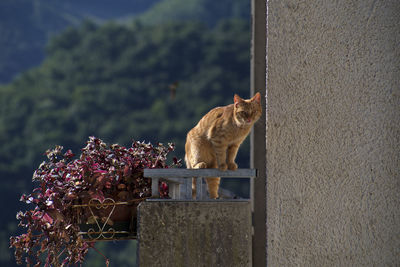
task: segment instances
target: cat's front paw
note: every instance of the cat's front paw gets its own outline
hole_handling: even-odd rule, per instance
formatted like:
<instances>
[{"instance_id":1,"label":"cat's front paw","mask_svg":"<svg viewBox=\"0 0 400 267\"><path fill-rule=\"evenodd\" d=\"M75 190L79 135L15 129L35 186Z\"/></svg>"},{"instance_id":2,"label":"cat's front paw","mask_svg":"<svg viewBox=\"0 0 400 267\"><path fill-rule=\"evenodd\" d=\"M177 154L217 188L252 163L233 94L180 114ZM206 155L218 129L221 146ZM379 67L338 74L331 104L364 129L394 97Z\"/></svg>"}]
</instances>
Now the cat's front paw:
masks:
<instances>
[{"instance_id":1,"label":"cat's front paw","mask_svg":"<svg viewBox=\"0 0 400 267\"><path fill-rule=\"evenodd\" d=\"M225 171L228 169L228 165L225 163L221 163L223 164L220 164L218 168L220 169L218 170Z\"/></svg>"},{"instance_id":2,"label":"cat's front paw","mask_svg":"<svg viewBox=\"0 0 400 267\"><path fill-rule=\"evenodd\" d=\"M228 168L229 170L233 170L233 171L237 170L238 166L235 162L230 162L232 163L228 163Z\"/></svg>"}]
</instances>

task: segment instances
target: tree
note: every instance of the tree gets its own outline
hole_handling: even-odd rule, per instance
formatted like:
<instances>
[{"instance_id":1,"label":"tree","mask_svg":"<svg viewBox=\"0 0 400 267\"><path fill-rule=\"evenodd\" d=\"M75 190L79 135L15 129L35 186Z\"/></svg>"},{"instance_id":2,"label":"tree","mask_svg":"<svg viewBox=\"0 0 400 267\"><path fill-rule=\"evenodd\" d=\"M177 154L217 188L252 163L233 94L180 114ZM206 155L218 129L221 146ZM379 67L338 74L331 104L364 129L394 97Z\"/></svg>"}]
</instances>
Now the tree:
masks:
<instances>
[{"instance_id":1,"label":"tree","mask_svg":"<svg viewBox=\"0 0 400 267\"><path fill-rule=\"evenodd\" d=\"M29 189L32 172L43 159L42 154L47 148L62 145L77 151L89 135L99 136L107 142L128 144L134 139L155 142L173 142L177 144L176 156L183 159L185 135L210 108L232 103L234 92L247 98L249 90L249 63L250 37L249 22L241 20L226 20L219 23L213 28L198 22L173 22L160 25L148 25L137 22L127 25L108 23L100 26L90 22L83 23L80 27L67 29L62 35L54 37L48 45L46 60L38 67L27 71L8 85L0 87L0 141L4 144L0 149L0 174L3 179L2 202L18 198L21 192ZM244 146L239 153L239 166L248 167L248 147ZM15 209L5 207L5 223L15 216Z\"/></svg>"}]
</instances>

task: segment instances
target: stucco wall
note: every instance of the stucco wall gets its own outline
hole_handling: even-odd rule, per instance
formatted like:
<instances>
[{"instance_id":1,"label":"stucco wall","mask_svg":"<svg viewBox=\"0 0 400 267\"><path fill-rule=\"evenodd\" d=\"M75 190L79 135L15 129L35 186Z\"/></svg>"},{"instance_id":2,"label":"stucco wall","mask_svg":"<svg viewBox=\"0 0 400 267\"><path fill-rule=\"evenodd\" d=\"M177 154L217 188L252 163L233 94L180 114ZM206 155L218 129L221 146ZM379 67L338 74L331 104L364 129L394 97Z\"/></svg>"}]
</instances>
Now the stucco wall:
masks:
<instances>
[{"instance_id":1,"label":"stucco wall","mask_svg":"<svg viewBox=\"0 0 400 267\"><path fill-rule=\"evenodd\" d=\"M269 266L400 266L400 71L400 1L342 0L305 1L291 0L268 0L267 94L267 258Z\"/></svg>"}]
</instances>

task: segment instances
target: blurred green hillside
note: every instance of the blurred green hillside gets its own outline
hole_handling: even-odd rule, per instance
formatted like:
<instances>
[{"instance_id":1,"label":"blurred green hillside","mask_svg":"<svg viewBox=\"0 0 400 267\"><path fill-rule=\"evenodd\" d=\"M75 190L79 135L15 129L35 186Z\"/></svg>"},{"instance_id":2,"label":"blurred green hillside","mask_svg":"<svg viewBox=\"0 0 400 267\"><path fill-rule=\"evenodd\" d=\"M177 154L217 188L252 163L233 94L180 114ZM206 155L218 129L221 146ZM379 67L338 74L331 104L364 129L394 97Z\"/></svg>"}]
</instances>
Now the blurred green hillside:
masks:
<instances>
[{"instance_id":1,"label":"blurred green hillside","mask_svg":"<svg viewBox=\"0 0 400 267\"><path fill-rule=\"evenodd\" d=\"M193 0L187 1L175 0L54 0L0 0L0 84L9 82L22 71L25 71L41 63L45 56L45 46L51 37L58 34L68 26L78 26L83 20L88 19L101 23L111 19L123 23L129 22L134 18L139 18L145 24L158 24L173 20L178 21L186 20L200 22L215 25L220 19L229 18L249 18L249 1L237 0Z\"/></svg>"},{"instance_id":2,"label":"blurred green hillside","mask_svg":"<svg viewBox=\"0 0 400 267\"><path fill-rule=\"evenodd\" d=\"M0 0L0 83L4 83L8 82L17 74L41 63L45 55L44 48L50 37L58 33L70 25L78 25L83 19L88 18L99 22L110 19L116 19L126 16L133 16L143 12L160 0L61 0Z\"/></svg>"},{"instance_id":3,"label":"blurred green hillside","mask_svg":"<svg viewBox=\"0 0 400 267\"><path fill-rule=\"evenodd\" d=\"M250 13L250 1L242 0L192 0L188 1L176 0L159 1L149 10L138 17L141 21L147 24L159 24L168 21L194 21L206 23L211 26L216 25L221 19L232 18L243 19L248 20Z\"/></svg>"},{"instance_id":4,"label":"blurred green hillside","mask_svg":"<svg viewBox=\"0 0 400 267\"><path fill-rule=\"evenodd\" d=\"M94 135L109 143L129 145L133 139L154 142L175 142L177 146L176 156L183 159L185 135L211 107L232 103L234 92L244 97L249 97L250 55L250 3L242 0L223 1L199 0L166 0L154 5L153 9L128 22L123 13L119 18L124 22L94 22L86 19L77 26L69 27L60 34L52 37L46 46L46 56L41 64L18 75L11 83L0 86L0 175L2 179L1 202L10 204L3 208L4 212L1 223L0 240L0 266L14 266L12 252L8 247L8 237L16 231L15 213L21 208L18 202L20 195L32 189L31 177L33 172L44 158L43 153L48 148L59 145L78 153L90 135ZM113 246L121 249L106 250L114 266L131 266L134 261L129 255L135 244ZM239 150L238 161L240 167L248 167L249 149L248 142ZM247 196L248 184L235 184L227 182L227 186L241 196ZM105 265L100 258L93 256L88 261L87 266Z\"/></svg>"}]
</instances>

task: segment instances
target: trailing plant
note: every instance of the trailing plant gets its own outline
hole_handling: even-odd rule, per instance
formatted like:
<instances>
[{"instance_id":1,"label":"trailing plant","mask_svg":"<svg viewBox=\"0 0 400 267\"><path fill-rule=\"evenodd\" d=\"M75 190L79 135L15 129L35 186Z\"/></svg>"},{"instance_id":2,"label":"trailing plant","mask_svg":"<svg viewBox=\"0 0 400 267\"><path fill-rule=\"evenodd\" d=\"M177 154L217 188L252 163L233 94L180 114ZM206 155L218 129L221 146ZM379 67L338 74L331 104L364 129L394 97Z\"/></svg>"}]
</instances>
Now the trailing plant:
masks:
<instances>
[{"instance_id":1,"label":"trailing plant","mask_svg":"<svg viewBox=\"0 0 400 267\"><path fill-rule=\"evenodd\" d=\"M173 144L155 146L142 142L133 142L131 147L126 148L117 144L109 146L96 137L90 137L79 158L74 159L75 155L69 150L63 153L63 147L57 145L54 149L46 151L47 158L33 174L33 182L38 184L31 194L21 196L21 201L33 205L33 208L24 212L17 212L17 218L20 226L26 229L25 233L10 238L10 247L14 247L17 264L22 264L24 255L27 265L62 266L83 262L85 256L94 243L85 241L79 233L79 221L91 219L89 213L77 213L73 207L77 204L87 203L91 199L96 199L101 202L108 198L129 203L135 203L151 196L151 180L143 177L143 168L167 168L181 165L175 157L172 164L167 165L167 154L175 149ZM168 197L168 189L165 184L161 184L161 197Z\"/></svg>"}]
</instances>

